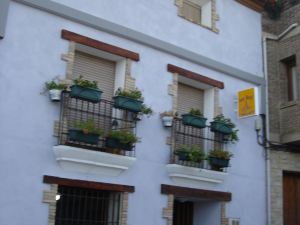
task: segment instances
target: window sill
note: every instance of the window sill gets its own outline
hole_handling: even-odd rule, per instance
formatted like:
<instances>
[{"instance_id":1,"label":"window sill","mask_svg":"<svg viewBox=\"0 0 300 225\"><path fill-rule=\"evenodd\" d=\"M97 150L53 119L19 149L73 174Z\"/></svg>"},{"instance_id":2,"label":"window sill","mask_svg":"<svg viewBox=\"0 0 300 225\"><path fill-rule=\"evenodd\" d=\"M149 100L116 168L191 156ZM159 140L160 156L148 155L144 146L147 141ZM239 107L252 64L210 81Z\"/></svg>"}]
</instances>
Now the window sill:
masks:
<instances>
[{"instance_id":1,"label":"window sill","mask_svg":"<svg viewBox=\"0 0 300 225\"><path fill-rule=\"evenodd\" d=\"M299 104L299 100L295 100L291 101L285 102L280 105L280 109L284 109L290 107L295 106Z\"/></svg>"},{"instance_id":2,"label":"window sill","mask_svg":"<svg viewBox=\"0 0 300 225\"><path fill-rule=\"evenodd\" d=\"M183 186L203 188L204 187L215 185L219 184L223 182L228 173L210 170L183 166L175 164L168 164L167 166L167 170L169 175L174 182L178 184Z\"/></svg>"},{"instance_id":3,"label":"window sill","mask_svg":"<svg viewBox=\"0 0 300 225\"><path fill-rule=\"evenodd\" d=\"M86 173L98 174L112 177L117 176L121 173L129 169L133 164L136 160L136 158L132 157L118 155L102 152L88 150L80 148L72 147L63 145L53 146L53 150L57 161L62 168L66 170L79 172Z\"/></svg>"}]
</instances>

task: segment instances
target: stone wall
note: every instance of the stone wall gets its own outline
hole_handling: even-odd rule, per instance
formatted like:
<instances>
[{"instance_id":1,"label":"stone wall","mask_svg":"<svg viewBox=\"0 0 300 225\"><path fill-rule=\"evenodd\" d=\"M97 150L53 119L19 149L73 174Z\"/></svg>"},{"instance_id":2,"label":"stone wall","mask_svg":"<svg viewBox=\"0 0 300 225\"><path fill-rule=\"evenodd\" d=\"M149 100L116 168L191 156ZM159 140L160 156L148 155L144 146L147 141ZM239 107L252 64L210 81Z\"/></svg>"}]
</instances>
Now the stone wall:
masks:
<instances>
[{"instance_id":1,"label":"stone wall","mask_svg":"<svg viewBox=\"0 0 300 225\"><path fill-rule=\"evenodd\" d=\"M290 25L292 24L300 21L300 4L299 0L297 4L293 6L292 4L286 4L285 10L282 13L279 19L275 20L273 20L269 19L266 13L263 16L263 21L262 19L263 25L263 30L270 33L277 34L281 33L284 30Z\"/></svg>"},{"instance_id":2,"label":"stone wall","mask_svg":"<svg viewBox=\"0 0 300 225\"><path fill-rule=\"evenodd\" d=\"M272 151L270 159L271 163L271 219L271 225L283 225L283 197L282 193L283 187L283 171L291 171L300 172L300 154L297 154L288 152L276 151Z\"/></svg>"},{"instance_id":3,"label":"stone wall","mask_svg":"<svg viewBox=\"0 0 300 225\"><path fill-rule=\"evenodd\" d=\"M300 105L300 77L298 75L298 100L294 101L288 101L287 93L287 81L286 68L282 60L294 55L296 59L297 74L300 75L300 26L298 26L280 39L278 40L267 40L267 57L268 79L269 123L270 141L289 142L293 139L297 138L296 133L300 131L300 126L296 124L300 123L300 113L299 109ZM285 151L280 151L270 150L270 187L271 219L270 224L275 225L283 225L283 171L300 171L300 154L288 151L290 149L280 149ZM277 35L285 31L288 27L296 22L300 24L300 3L294 6L290 5L285 5L285 9L279 20L269 20L265 14L263 20L263 28L264 32ZM297 139L300 140L300 135Z\"/></svg>"}]
</instances>

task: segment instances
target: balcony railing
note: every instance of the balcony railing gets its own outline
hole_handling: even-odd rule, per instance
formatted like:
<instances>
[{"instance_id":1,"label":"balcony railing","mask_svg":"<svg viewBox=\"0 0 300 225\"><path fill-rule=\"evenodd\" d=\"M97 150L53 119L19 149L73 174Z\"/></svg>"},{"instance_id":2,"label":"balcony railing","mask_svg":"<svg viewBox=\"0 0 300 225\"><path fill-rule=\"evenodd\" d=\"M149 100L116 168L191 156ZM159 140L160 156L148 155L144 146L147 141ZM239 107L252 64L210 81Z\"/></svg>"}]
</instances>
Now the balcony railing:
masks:
<instances>
[{"instance_id":1,"label":"balcony railing","mask_svg":"<svg viewBox=\"0 0 300 225\"><path fill-rule=\"evenodd\" d=\"M106 100L102 100L98 103L94 103L79 99L70 97L70 95L67 91L62 94L61 107L58 143L60 145L65 145L82 148L89 150L93 150L128 156L135 157L135 147L130 151L123 150L119 149L115 149L107 148L105 142L105 138L107 134L113 130L121 130L132 131L135 135L136 131L136 114L125 110L117 109L113 107L114 103ZM85 142L81 141L77 141L71 140L70 135L70 129L74 128L75 124L88 121L93 121L95 127L100 129L104 132L98 139L96 144L89 144Z\"/></svg>"},{"instance_id":2,"label":"balcony railing","mask_svg":"<svg viewBox=\"0 0 300 225\"><path fill-rule=\"evenodd\" d=\"M226 136L219 133L215 133L210 131L210 127L208 126L204 128L199 128L186 125L183 124L181 118L174 118L172 129L172 138L171 136L172 144L171 163L177 164L185 166L203 168L210 169L209 165L205 160L199 163L185 160L180 160L177 154L176 155L176 150L180 148L183 145L187 146L191 146L195 145L199 147L206 153L210 150L215 149L226 150L227 144Z\"/></svg>"}]
</instances>

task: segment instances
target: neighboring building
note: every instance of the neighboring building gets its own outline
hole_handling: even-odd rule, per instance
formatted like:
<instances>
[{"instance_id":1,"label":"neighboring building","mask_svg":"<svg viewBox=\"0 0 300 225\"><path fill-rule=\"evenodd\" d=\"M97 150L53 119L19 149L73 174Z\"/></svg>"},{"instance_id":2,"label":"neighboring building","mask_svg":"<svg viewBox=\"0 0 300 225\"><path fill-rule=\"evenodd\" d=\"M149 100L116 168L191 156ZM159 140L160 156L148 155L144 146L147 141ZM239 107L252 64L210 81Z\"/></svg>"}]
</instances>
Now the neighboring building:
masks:
<instances>
[{"instance_id":1,"label":"neighboring building","mask_svg":"<svg viewBox=\"0 0 300 225\"><path fill-rule=\"evenodd\" d=\"M238 91L253 87L263 90L264 83L262 58L261 5L255 0L126 0L93 1L43 0L1 0L0 5L0 77L0 116L1 120L0 169L0 225L30 225L35 224L48 225L128 225L240 225L266 224L266 185L264 149L257 143L253 117L238 119L236 114L236 96ZM159 114L165 111L178 112L181 116L191 108L200 108L208 119L207 124L217 115L222 113L237 125L240 140L235 144L228 143L225 135L212 132L208 126L200 128L184 125L181 118L175 118L172 127L163 127ZM101 101L96 103L72 97L69 92L63 92L61 103L50 101L43 89L45 83L59 76L62 83L70 84L81 75L89 81L96 80L103 92ZM216 171L206 162L191 162L174 154L182 146L201 148L206 152L213 149L229 150L235 155L230 161L230 167ZM137 122L137 114L125 109L116 108L112 99L114 92L120 87L128 90L141 89L145 98L145 104L151 106L155 114L151 118L144 117ZM136 133L140 140L131 152L126 145L120 149L107 144L105 137L112 130L123 130ZM71 129L88 120L105 133L95 140L76 141Z\"/></svg>"},{"instance_id":2,"label":"neighboring building","mask_svg":"<svg viewBox=\"0 0 300 225\"><path fill-rule=\"evenodd\" d=\"M300 106L299 102L300 96L300 25L300 6L299 1L290 1L283 1L283 10L279 18L272 20L265 16L263 22L263 29L265 33L266 52L267 60L266 70L268 86L268 110L269 114L267 122L269 129L269 134L268 138L271 143L271 149L269 152L270 165L269 169L270 179L269 183L270 191L269 195L270 219L270 224L275 225L299 225L300 221L299 217L300 213L299 203L300 185L300 166L299 162L300 158Z\"/></svg>"}]
</instances>

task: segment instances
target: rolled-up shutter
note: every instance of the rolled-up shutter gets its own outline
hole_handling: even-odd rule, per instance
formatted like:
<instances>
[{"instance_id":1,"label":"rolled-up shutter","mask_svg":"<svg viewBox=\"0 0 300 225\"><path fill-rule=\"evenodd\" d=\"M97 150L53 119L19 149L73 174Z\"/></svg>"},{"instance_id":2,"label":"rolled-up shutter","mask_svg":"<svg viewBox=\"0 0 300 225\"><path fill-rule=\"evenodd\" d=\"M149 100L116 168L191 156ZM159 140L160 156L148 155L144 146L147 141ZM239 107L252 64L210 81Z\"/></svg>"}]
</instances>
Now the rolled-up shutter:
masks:
<instances>
[{"instance_id":1,"label":"rolled-up shutter","mask_svg":"<svg viewBox=\"0 0 300 225\"><path fill-rule=\"evenodd\" d=\"M200 6L193 3L189 1L183 1L182 7L181 10L181 15L188 20L198 23L202 22L201 21L201 8Z\"/></svg>"},{"instance_id":2,"label":"rolled-up shutter","mask_svg":"<svg viewBox=\"0 0 300 225\"><path fill-rule=\"evenodd\" d=\"M90 55L82 52L76 51L75 53L75 57L73 71L73 75L75 79L81 76L85 79L92 81L97 81L98 87L103 91L102 98L107 100L111 100L114 93L115 71L116 63L102 58Z\"/></svg>"},{"instance_id":3,"label":"rolled-up shutter","mask_svg":"<svg viewBox=\"0 0 300 225\"><path fill-rule=\"evenodd\" d=\"M181 83L178 83L178 111L179 115L181 115L185 113L188 113L191 108L195 108L200 109L203 113L204 97L204 91L200 89L195 88Z\"/></svg>"}]
</instances>

